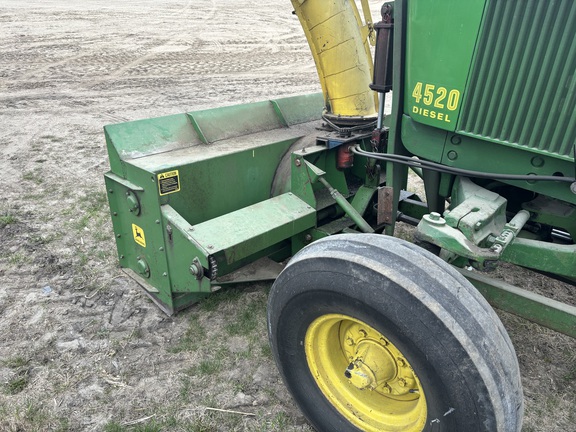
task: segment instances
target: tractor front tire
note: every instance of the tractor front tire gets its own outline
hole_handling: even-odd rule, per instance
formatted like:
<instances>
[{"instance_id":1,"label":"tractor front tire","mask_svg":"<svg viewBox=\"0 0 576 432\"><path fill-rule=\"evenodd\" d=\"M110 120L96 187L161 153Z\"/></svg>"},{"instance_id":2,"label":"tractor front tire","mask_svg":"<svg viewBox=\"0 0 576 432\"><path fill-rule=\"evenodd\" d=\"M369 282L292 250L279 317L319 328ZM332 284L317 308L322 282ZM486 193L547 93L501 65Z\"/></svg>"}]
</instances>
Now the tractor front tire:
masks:
<instances>
[{"instance_id":1,"label":"tractor front tire","mask_svg":"<svg viewBox=\"0 0 576 432\"><path fill-rule=\"evenodd\" d=\"M464 431L517 432L522 428L523 401L518 364L514 349L500 320L485 300L464 277L436 256L410 243L383 235L361 234L345 234L319 240L296 254L273 285L268 304L269 337L276 363L286 385L310 423L319 431Z\"/></svg>"}]
</instances>

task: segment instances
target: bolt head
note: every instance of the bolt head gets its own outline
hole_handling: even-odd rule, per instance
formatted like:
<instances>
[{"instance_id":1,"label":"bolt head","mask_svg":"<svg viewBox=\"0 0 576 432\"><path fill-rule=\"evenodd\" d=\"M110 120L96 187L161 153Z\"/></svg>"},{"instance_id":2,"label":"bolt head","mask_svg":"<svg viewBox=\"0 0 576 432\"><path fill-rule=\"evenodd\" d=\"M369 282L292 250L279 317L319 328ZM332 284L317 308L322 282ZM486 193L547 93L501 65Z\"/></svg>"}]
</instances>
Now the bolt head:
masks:
<instances>
[{"instance_id":1,"label":"bolt head","mask_svg":"<svg viewBox=\"0 0 576 432\"><path fill-rule=\"evenodd\" d=\"M455 135L451 137L451 140L452 144L457 145L461 144L462 139L461 138L460 136L456 135Z\"/></svg>"},{"instance_id":2,"label":"bolt head","mask_svg":"<svg viewBox=\"0 0 576 432\"><path fill-rule=\"evenodd\" d=\"M447 155L448 159L452 160L456 160L458 157L458 153L454 151L449 151Z\"/></svg>"},{"instance_id":3,"label":"bolt head","mask_svg":"<svg viewBox=\"0 0 576 432\"><path fill-rule=\"evenodd\" d=\"M424 220L431 224L441 226L446 224L446 221L442 218L440 214L436 212L432 212L429 214L424 216Z\"/></svg>"}]
</instances>

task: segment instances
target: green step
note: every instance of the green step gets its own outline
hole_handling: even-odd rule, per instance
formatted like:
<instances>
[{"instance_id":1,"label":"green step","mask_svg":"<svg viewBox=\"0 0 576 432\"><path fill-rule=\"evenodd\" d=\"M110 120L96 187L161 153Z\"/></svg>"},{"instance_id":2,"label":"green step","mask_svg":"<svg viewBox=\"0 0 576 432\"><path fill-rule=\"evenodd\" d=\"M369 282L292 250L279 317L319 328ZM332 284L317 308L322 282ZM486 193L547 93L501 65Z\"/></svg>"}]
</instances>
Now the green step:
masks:
<instances>
[{"instance_id":1,"label":"green step","mask_svg":"<svg viewBox=\"0 0 576 432\"><path fill-rule=\"evenodd\" d=\"M198 224L193 226L192 235L195 241L201 245L211 254L225 253L226 263L231 264L251 255L256 251L261 251L291 237L296 234L315 226L316 220L316 210L290 192L280 195Z\"/></svg>"}]
</instances>

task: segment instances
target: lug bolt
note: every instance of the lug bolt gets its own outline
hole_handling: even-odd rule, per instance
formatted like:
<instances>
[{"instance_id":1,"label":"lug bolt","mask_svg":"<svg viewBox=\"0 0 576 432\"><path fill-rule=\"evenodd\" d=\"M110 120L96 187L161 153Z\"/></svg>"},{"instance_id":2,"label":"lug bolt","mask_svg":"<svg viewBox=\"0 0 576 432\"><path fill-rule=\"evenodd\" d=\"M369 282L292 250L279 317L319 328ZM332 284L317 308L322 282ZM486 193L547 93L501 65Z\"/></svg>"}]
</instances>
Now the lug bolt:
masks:
<instances>
[{"instance_id":1,"label":"lug bolt","mask_svg":"<svg viewBox=\"0 0 576 432\"><path fill-rule=\"evenodd\" d=\"M349 338L347 338L346 343L348 346L352 346L354 345L354 341L350 336Z\"/></svg>"},{"instance_id":2,"label":"lug bolt","mask_svg":"<svg viewBox=\"0 0 576 432\"><path fill-rule=\"evenodd\" d=\"M364 329L360 329L359 332L362 337L367 337L367 333Z\"/></svg>"},{"instance_id":3,"label":"lug bolt","mask_svg":"<svg viewBox=\"0 0 576 432\"><path fill-rule=\"evenodd\" d=\"M406 363L404 359L402 358L398 358L397 360L398 366L403 367L407 366L406 365Z\"/></svg>"},{"instance_id":4,"label":"lug bolt","mask_svg":"<svg viewBox=\"0 0 576 432\"><path fill-rule=\"evenodd\" d=\"M399 386L404 387L407 385L406 380L404 378L400 378L398 381Z\"/></svg>"},{"instance_id":5,"label":"lug bolt","mask_svg":"<svg viewBox=\"0 0 576 432\"><path fill-rule=\"evenodd\" d=\"M301 161L300 159L296 159L295 161L295 165L298 167L302 166L301 165Z\"/></svg>"}]
</instances>

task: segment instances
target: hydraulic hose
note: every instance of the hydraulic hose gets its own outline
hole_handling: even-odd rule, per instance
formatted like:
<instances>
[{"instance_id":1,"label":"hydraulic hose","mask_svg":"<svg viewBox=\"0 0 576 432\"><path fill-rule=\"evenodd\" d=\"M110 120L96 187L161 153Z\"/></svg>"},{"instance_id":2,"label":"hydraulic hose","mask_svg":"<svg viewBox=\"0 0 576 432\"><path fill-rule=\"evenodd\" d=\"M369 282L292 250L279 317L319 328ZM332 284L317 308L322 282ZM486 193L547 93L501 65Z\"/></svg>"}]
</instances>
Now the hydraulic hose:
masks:
<instances>
[{"instance_id":1,"label":"hydraulic hose","mask_svg":"<svg viewBox=\"0 0 576 432\"><path fill-rule=\"evenodd\" d=\"M486 179L490 179L514 181L553 181L570 183L572 184L576 182L576 178L572 177L560 176L530 175L520 175L496 173L488 173L475 171L452 167L428 161L417 159L407 156L369 152L361 149L358 144L350 150L355 154L369 158L402 164L411 167L426 169L434 171L469 177L473 177Z\"/></svg>"}]
</instances>

